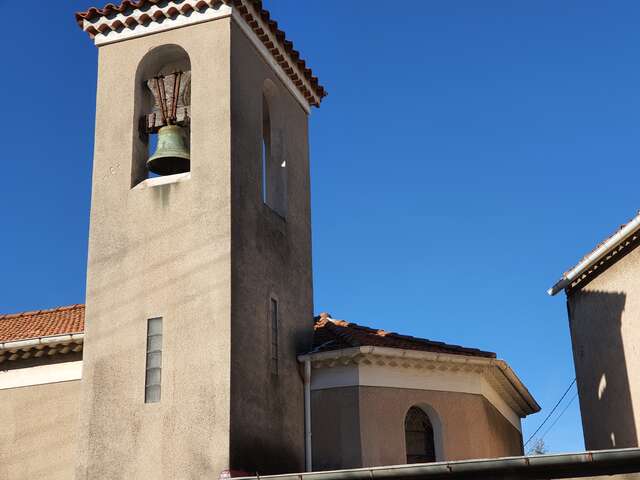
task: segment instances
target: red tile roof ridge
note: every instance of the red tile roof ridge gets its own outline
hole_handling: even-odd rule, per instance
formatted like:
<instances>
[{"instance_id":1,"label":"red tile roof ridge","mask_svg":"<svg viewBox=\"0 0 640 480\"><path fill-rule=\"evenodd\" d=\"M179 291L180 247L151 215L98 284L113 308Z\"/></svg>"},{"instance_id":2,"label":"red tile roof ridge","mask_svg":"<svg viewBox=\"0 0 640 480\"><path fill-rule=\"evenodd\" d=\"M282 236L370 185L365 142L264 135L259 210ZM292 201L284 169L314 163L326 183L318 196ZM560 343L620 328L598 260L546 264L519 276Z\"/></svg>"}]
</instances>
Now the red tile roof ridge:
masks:
<instances>
[{"instance_id":1,"label":"red tile roof ridge","mask_svg":"<svg viewBox=\"0 0 640 480\"><path fill-rule=\"evenodd\" d=\"M75 334L84 333L85 306L81 303L53 308L21 312L0 315L0 339L2 343Z\"/></svg>"},{"instance_id":2,"label":"red tile roof ridge","mask_svg":"<svg viewBox=\"0 0 640 480\"><path fill-rule=\"evenodd\" d=\"M86 305L82 304L72 304L74 305L69 305L38 310L18 312L14 313L0 314L0 320L10 319L28 316L33 316L41 314L52 313L71 310L78 309L84 309Z\"/></svg>"},{"instance_id":3,"label":"red tile roof ridge","mask_svg":"<svg viewBox=\"0 0 640 480\"><path fill-rule=\"evenodd\" d=\"M306 86L297 84L298 79L295 73L289 75L310 105L318 107L321 100L328 94L325 88L320 84L319 80L301 57L300 52L294 48L293 42L287 39L284 31L280 29L277 22L271 18L270 12L264 8L262 0L247 0L254 8L258 16L281 45L285 53L290 57L291 63L298 67L303 76L309 83L313 91L311 95ZM75 13L75 20L82 29L85 21L91 21L100 17L108 17L119 13L124 14L129 11L140 10L147 6L155 5L167 0L122 0L119 5L110 2L101 8L91 7L84 11ZM255 17L240 0L219 0L219 4L223 3L232 7L237 8L241 15L264 44L271 51L274 47L268 38L263 39L264 32L257 23ZM211 2L201 1L197 3L196 8L206 8ZM92 38L100 31L88 30ZM118 21L118 28L125 28L125 25ZM175 9L177 13L183 11ZM312 95L317 95L317 100Z\"/></svg>"},{"instance_id":4,"label":"red tile roof ridge","mask_svg":"<svg viewBox=\"0 0 640 480\"><path fill-rule=\"evenodd\" d=\"M495 353L478 349L417 337L372 328L343 320L333 319L327 312L315 317L314 351L327 350L363 346L386 346L392 348L403 348L408 349L442 351L442 353L463 354L493 358L497 358Z\"/></svg>"}]
</instances>

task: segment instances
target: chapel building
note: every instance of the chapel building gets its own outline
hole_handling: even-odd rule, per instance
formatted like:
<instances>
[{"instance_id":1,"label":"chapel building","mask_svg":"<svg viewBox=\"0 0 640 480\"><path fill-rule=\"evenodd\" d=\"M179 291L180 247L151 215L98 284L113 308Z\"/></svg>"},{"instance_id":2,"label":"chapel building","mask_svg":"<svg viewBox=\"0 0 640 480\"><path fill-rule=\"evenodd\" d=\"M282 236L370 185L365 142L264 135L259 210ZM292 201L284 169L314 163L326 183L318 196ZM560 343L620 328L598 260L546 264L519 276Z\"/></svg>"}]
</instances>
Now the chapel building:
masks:
<instances>
[{"instance_id":1,"label":"chapel building","mask_svg":"<svg viewBox=\"0 0 640 480\"><path fill-rule=\"evenodd\" d=\"M541 409L515 373L494 353L397 334L332 318L328 313L313 318L308 120L312 107L318 107L327 93L259 0L129 0L76 14L77 22L99 48L98 75L86 304L0 316L0 478L28 478L46 475L49 479L212 478L244 472L266 474L523 454L521 419Z\"/></svg>"}]
</instances>

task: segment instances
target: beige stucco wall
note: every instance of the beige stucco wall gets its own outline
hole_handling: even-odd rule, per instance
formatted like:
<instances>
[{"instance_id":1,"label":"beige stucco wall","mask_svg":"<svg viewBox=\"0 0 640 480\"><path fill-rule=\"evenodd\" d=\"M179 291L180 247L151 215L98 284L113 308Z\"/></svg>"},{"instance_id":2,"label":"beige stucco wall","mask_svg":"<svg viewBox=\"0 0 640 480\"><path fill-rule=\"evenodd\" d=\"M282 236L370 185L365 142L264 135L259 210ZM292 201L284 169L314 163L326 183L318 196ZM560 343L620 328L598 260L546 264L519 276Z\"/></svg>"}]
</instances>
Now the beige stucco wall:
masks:
<instances>
[{"instance_id":1,"label":"beige stucco wall","mask_svg":"<svg viewBox=\"0 0 640 480\"><path fill-rule=\"evenodd\" d=\"M155 479L216 478L229 464L231 277L230 99L230 18L226 18L100 47L87 285L85 346L76 473L78 479ZM192 69L191 178L184 182L140 190L131 188L132 153L137 136L137 119L134 113L135 76L139 62L152 47L176 43L189 54ZM163 316L162 402L153 404L144 404L147 318Z\"/></svg>"},{"instance_id":2,"label":"beige stucco wall","mask_svg":"<svg viewBox=\"0 0 640 480\"><path fill-rule=\"evenodd\" d=\"M76 428L78 412L77 408L80 389L79 380L41 385L0 390L0 480L13 480L33 478L45 478L53 480L67 480L73 477L75 453Z\"/></svg>"},{"instance_id":3,"label":"beige stucco wall","mask_svg":"<svg viewBox=\"0 0 640 480\"><path fill-rule=\"evenodd\" d=\"M407 412L411 406L420 406L428 413L434 426L437 460L456 460L523 455L521 433L506 419L481 395L461 393L378 387L343 387L314 391L312 395L312 414L314 469L320 470L401 464L406 463L404 420Z\"/></svg>"},{"instance_id":4,"label":"beige stucco wall","mask_svg":"<svg viewBox=\"0 0 640 480\"><path fill-rule=\"evenodd\" d=\"M568 294L570 325L586 449L597 449L637 447L640 424L640 364L640 284L640 249L636 248L603 270L600 274L583 287Z\"/></svg>"},{"instance_id":5,"label":"beige stucco wall","mask_svg":"<svg viewBox=\"0 0 640 480\"><path fill-rule=\"evenodd\" d=\"M232 273L231 466L235 469L263 474L302 471L304 467L304 409L303 384L295 354L310 350L313 321L309 158L308 149L307 114L236 24L232 24L231 86L232 102ZM286 220L282 218L263 203L261 191L262 122L263 87L267 78L275 86L271 102L272 154L286 163L288 199ZM269 315L270 295L277 299L279 312L278 341L278 376L271 373L271 331Z\"/></svg>"}]
</instances>

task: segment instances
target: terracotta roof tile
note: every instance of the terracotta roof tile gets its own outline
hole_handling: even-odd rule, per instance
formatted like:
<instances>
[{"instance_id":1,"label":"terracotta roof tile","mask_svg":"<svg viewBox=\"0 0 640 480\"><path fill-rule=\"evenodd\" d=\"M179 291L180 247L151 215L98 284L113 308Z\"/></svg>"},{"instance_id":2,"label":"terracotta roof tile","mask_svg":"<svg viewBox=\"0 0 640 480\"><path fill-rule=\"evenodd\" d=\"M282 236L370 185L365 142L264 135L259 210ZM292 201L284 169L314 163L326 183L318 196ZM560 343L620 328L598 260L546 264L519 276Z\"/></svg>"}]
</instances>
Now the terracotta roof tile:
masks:
<instances>
[{"instance_id":1,"label":"terracotta roof tile","mask_svg":"<svg viewBox=\"0 0 640 480\"><path fill-rule=\"evenodd\" d=\"M303 95L312 106L319 106L319 101L326 96L327 92L296 49L291 41L286 38L285 32L280 29L278 23L273 19L261 0L221 0L216 3L223 3L237 9L240 14L269 51L273 54L280 65ZM130 16L131 12L144 10L162 3L166 0L123 0L118 4L108 3L103 8L92 7L82 12L77 12L75 16L76 22L92 36L112 30L120 30L126 28L133 28L140 22L149 22L154 20L148 15L143 15L137 20ZM179 8L171 8L167 13L173 17L187 14L194 9L207 9L212 0L195 2L195 8L186 2ZM85 28L85 21L92 22L102 18L112 18L119 14L129 16L125 23L119 20L115 20L107 24L102 24L97 28L92 26ZM261 27L256 16L263 22L280 45L274 45ZM290 65L295 65L313 90L313 95L292 69ZM280 49L284 52L289 59L280 59ZM252 14L253 9L258 15ZM252 6L251 10L247 5Z\"/></svg>"},{"instance_id":2,"label":"terracotta roof tile","mask_svg":"<svg viewBox=\"0 0 640 480\"><path fill-rule=\"evenodd\" d=\"M313 352L329 351L364 346L375 346L461 355L475 356L489 358L497 358L495 353L472 348L463 347L411 336L403 335L378 329L371 328L340 320L332 319L329 314L324 313L315 318Z\"/></svg>"},{"instance_id":3,"label":"terracotta roof tile","mask_svg":"<svg viewBox=\"0 0 640 480\"><path fill-rule=\"evenodd\" d=\"M344 321L332 319L328 313L315 318L313 352L329 351L362 346L376 346L443 353L495 358L495 353L430 340L367 327ZM51 309L0 315L0 342L23 340L42 337L78 333L84 332L84 320L85 306L79 304Z\"/></svg>"},{"instance_id":4,"label":"terracotta roof tile","mask_svg":"<svg viewBox=\"0 0 640 480\"><path fill-rule=\"evenodd\" d=\"M84 332L84 318L85 306L79 304L45 310L0 315L0 342L13 341Z\"/></svg>"}]
</instances>

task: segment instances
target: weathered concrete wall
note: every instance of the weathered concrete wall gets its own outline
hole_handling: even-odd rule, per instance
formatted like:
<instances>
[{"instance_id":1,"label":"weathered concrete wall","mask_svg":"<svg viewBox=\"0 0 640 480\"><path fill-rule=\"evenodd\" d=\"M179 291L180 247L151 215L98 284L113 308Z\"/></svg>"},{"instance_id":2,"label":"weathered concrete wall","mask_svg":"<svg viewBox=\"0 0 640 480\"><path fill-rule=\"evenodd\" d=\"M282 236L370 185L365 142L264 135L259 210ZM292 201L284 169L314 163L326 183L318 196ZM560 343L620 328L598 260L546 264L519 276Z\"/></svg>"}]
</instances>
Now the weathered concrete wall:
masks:
<instances>
[{"instance_id":1,"label":"weathered concrete wall","mask_svg":"<svg viewBox=\"0 0 640 480\"><path fill-rule=\"evenodd\" d=\"M300 471L304 470L304 411L303 384L295 354L310 349L313 323L310 198L307 115L238 26L232 24L232 60L231 71L232 119L232 269L231 464L234 469L264 474ZM271 100L272 154L286 163L288 200L286 218L282 218L262 201L262 155L263 87L268 78L275 86L275 95ZM271 372L271 330L269 312L270 295L277 299L279 308L278 346L279 356L277 376Z\"/></svg>"},{"instance_id":2,"label":"weathered concrete wall","mask_svg":"<svg viewBox=\"0 0 640 480\"><path fill-rule=\"evenodd\" d=\"M456 460L523 455L521 433L506 419L482 395L446 392L378 387L344 387L313 392L313 411L314 469L320 470L400 464L406 463L404 421L407 412L411 406L419 406L427 412L434 426L437 460ZM354 397L356 390L358 399L356 404ZM338 421L342 422L338 428L334 423Z\"/></svg>"},{"instance_id":3,"label":"weathered concrete wall","mask_svg":"<svg viewBox=\"0 0 640 480\"><path fill-rule=\"evenodd\" d=\"M76 475L78 479L216 478L229 464L231 277L230 99L230 18L226 18L103 46L99 51L96 127L87 286L85 348ZM179 44L190 57L192 75L191 178L185 182L143 189L131 189L132 155L138 136L134 107L136 69L146 53L156 46ZM162 402L144 404L147 318L163 316Z\"/></svg>"},{"instance_id":4,"label":"weathered concrete wall","mask_svg":"<svg viewBox=\"0 0 640 480\"><path fill-rule=\"evenodd\" d=\"M568 294L570 326L585 441L587 450L632 447L637 447L640 422L640 363L640 281L640 249L636 247L626 255L602 270L600 274L583 287Z\"/></svg>"},{"instance_id":5,"label":"weathered concrete wall","mask_svg":"<svg viewBox=\"0 0 640 480\"><path fill-rule=\"evenodd\" d=\"M45 478L55 480L67 480L73 477L77 431L78 403L80 388L79 380L41 385L0 390L0 480L12 480L34 478Z\"/></svg>"},{"instance_id":6,"label":"weathered concrete wall","mask_svg":"<svg viewBox=\"0 0 640 480\"><path fill-rule=\"evenodd\" d=\"M362 460L363 455L360 431L359 398L359 387L344 387L313 391L311 396L313 471L340 469L357 468L365 466Z\"/></svg>"}]
</instances>

